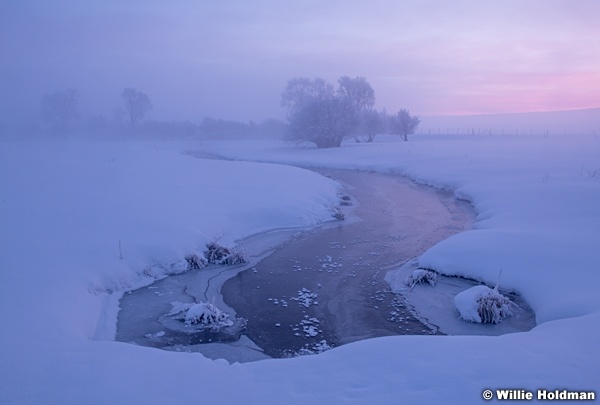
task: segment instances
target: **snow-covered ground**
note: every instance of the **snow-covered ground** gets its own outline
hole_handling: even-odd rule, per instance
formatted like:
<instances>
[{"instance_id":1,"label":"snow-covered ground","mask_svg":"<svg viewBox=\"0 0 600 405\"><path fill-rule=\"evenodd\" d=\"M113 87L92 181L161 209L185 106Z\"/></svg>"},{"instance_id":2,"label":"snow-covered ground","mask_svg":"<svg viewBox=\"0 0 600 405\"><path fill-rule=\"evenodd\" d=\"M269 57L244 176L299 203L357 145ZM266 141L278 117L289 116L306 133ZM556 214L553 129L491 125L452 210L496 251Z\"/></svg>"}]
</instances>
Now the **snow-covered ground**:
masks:
<instances>
[{"instance_id":1,"label":"snow-covered ground","mask_svg":"<svg viewBox=\"0 0 600 405\"><path fill-rule=\"evenodd\" d=\"M600 267L600 138L579 136L419 136L406 143L382 139L372 144L349 143L338 149L319 150L278 143L132 143L88 142L0 143L0 315L5 323L0 337L0 403L154 403L158 404L209 401L217 403L479 403L483 389L598 390L600 370ZM331 218L331 208L337 201L338 184L308 171L282 165L204 160L181 152L199 150L241 160L388 171L404 174L420 182L453 190L458 198L470 199L479 214L475 229L454 236L430 249L419 260L421 265L444 273L468 276L493 285L502 268L502 288L518 291L536 312L538 326L529 332L498 336L401 336L356 342L313 356L239 364L208 360L199 354L170 352L109 341L115 318L115 297L125 289L150 282L152 277L182 270L185 255L201 250L206 242L217 238L226 244L263 230L313 225Z\"/></svg>"}]
</instances>

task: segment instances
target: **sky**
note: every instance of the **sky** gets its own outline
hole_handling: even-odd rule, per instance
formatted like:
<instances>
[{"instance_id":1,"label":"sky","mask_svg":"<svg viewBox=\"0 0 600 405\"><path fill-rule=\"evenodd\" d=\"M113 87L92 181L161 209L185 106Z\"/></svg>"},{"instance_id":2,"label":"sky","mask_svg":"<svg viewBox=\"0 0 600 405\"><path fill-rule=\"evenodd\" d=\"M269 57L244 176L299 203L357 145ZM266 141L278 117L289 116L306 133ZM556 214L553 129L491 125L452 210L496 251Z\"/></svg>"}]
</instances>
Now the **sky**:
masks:
<instances>
[{"instance_id":1,"label":"sky","mask_svg":"<svg viewBox=\"0 0 600 405\"><path fill-rule=\"evenodd\" d=\"M350 0L281 2L276 0L232 1L89 0L1 0L0 11L0 121L22 120L39 115L41 95L72 88L79 90L82 114L110 116L121 103L120 94L125 87L132 87L147 94L154 104L151 119L200 121L205 116L243 121L286 117L279 99L288 80L295 77L322 78L334 84L340 76L365 76L376 92L376 108L393 112L405 107L417 115L451 115L548 111L600 107L600 3L596 0L516 0L494 1L456 0L404 1L386 0L358 1Z\"/></svg>"}]
</instances>

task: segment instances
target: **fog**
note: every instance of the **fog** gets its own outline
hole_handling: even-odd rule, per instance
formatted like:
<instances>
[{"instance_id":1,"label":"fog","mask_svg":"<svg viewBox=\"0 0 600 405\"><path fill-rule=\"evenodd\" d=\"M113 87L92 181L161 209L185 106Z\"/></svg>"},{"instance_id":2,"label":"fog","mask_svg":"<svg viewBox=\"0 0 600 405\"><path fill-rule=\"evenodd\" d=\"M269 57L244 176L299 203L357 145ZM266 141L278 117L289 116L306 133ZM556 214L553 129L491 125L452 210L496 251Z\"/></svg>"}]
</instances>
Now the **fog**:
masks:
<instances>
[{"instance_id":1,"label":"fog","mask_svg":"<svg viewBox=\"0 0 600 405\"><path fill-rule=\"evenodd\" d=\"M600 108L558 111L522 113L451 116L427 116L421 117L420 133L441 134L470 134L497 135L501 134L522 135L600 135Z\"/></svg>"},{"instance_id":2,"label":"fog","mask_svg":"<svg viewBox=\"0 0 600 405\"><path fill-rule=\"evenodd\" d=\"M367 3L351 1L314 2L238 1L227 2L183 1L175 3L142 0L90 2L71 0L46 1L28 0L0 2L0 128L17 128L23 133L45 126L41 118L41 100L45 96L71 89L78 91L78 120L102 127L115 122L117 109L122 107L121 92L131 87L147 94L154 105L145 118L152 121L200 124L204 118L246 123L285 118L286 112L280 105L281 93L289 79L296 77L321 77L333 83L342 75L366 77L376 91L376 108L394 112L403 107L420 116L459 115L584 109L600 107L600 51L597 39L600 33L596 18L600 13L600 2L583 0L577 2L533 0L526 3L514 0L492 5L469 1L433 2L380 0Z\"/></svg>"}]
</instances>

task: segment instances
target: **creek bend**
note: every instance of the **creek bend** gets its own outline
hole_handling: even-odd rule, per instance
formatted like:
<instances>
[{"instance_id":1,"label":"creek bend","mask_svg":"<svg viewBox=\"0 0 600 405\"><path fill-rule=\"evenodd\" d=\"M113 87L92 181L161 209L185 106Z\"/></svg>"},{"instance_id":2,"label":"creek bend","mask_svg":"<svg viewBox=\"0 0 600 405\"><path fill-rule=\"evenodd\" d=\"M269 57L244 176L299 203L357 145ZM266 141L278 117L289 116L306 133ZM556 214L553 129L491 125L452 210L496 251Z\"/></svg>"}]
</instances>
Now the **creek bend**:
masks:
<instances>
[{"instance_id":1,"label":"creek bend","mask_svg":"<svg viewBox=\"0 0 600 405\"><path fill-rule=\"evenodd\" d=\"M173 350L200 351L209 357L240 361L271 357L284 357L317 352L354 341L376 337L405 334L437 334L437 328L419 321L406 306L401 295L393 293L384 279L386 272L420 255L428 248L454 234L471 228L475 217L472 207L466 202L456 200L451 193L419 185L399 175L360 171L331 169L310 169L341 182L351 204L342 208L348 220L330 223L317 229L299 232L276 248L271 254L241 271L208 268L168 277L149 286L124 295L120 303L116 340ZM171 310L170 301L191 302L210 300L209 294L227 309L245 321L243 327L231 333L180 335L170 333L159 319ZM248 350L257 355L247 355Z\"/></svg>"},{"instance_id":2,"label":"creek bend","mask_svg":"<svg viewBox=\"0 0 600 405\"><path fill-rule=\"evenodd\" d=\"M329 347L369 338L402 334L436 334L436 329L424 324L414 317L397 294L392 293L384 278L387 271L419 255L441 240L471 227L474 220L473 210L468 203L456 200L451 193L419 185L398 175L359 171L322 169L317 171L343 184L353 204L349 210L357 220L298 236L258 264L250 271L242 272L224 284L221 291L225 302L236 310L238 315L248 320L246 334L271 357L283 357L300 352L318 352L324 346ZM308 294L313 294L318 305L301 299Z\"/></svg>"}]
</instances>

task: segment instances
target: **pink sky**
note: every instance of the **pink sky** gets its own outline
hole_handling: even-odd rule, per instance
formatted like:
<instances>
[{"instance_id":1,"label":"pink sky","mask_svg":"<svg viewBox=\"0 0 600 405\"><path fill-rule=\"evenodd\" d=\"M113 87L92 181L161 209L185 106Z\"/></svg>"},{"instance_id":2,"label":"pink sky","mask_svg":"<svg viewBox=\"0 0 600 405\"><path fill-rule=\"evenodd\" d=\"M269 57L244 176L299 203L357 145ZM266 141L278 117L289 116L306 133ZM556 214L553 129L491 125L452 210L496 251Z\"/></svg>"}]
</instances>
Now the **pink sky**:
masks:
<instances>
[{"instance_id":1,"label":"pink sky","mask_svg":"<svg viewBox=\"0 0 600 405\"><path fill-rule=\"evenodd\" d=\"M134 87L147 93L154 102L153 118L199 121L204 116L244 120L284 116L279 97L288 79L296 77L321 77L333 83L342 75L365 76L376 91L377 107L393 111L404 107L419 115L493 113L557 110L600 107L600 1L595 0L417 1L374 0L369 2L349 0L284 2L273 0L210 2L187 0L169 3L157 0L56 1L26 0L0 3L0 69L1 75L0 118L37 107L42 94L71 87L80 90L82 107L109 117L124 87Z\"/></svg>"}]
</instances>

